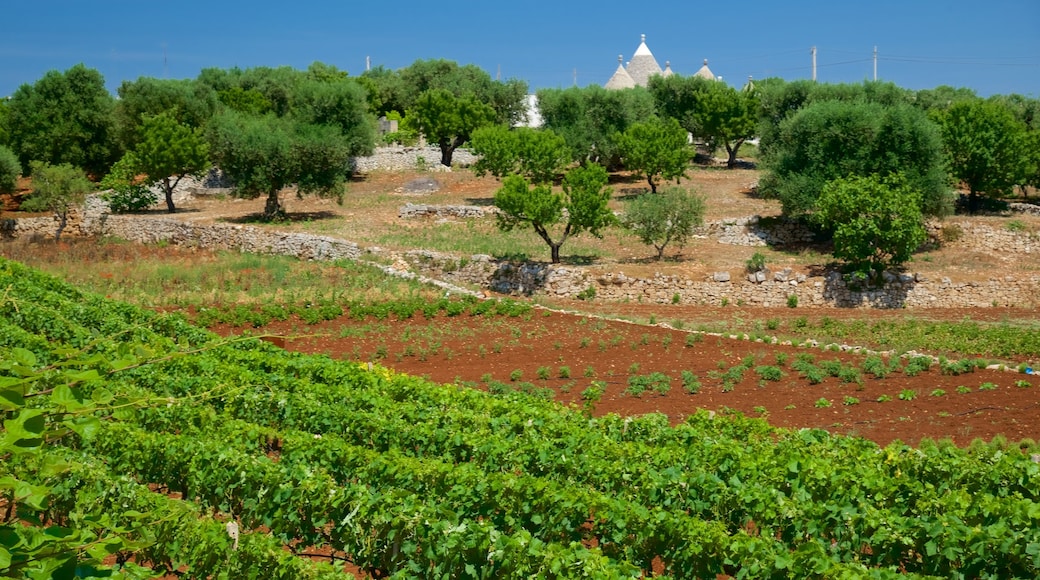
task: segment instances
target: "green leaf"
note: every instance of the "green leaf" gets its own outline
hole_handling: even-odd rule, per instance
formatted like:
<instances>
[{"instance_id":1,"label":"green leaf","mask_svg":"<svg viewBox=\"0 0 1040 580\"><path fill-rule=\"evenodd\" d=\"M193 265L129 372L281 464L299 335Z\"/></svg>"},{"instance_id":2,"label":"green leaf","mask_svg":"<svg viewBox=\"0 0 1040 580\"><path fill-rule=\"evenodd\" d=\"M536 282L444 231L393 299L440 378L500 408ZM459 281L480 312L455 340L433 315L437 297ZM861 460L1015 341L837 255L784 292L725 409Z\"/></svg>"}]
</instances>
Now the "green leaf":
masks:
<instances>
[{"instance_id":1,"label":"green leaf","mask_svg":"<svg viewBox=\"0 0 1040 580\"><path fill-rule=\"evenodd\" d=\"M24 406L24 396L21 388L7 388L5 389L0 389L0 410L5 411L11 411L19 409Z\"/></svg>"},{"instance_id":2,"label":"green leaf","mask_svg":"<svg viewBox=\"0 0 1040 580\"><path fill-rule=\"evenodd\" d=\"M92 438L101 426L100 422L96 417L88 416L86 417L79 417L71 421L66 422L67 426L81 437L85 439Z\"/></svg>"}]
</instances>

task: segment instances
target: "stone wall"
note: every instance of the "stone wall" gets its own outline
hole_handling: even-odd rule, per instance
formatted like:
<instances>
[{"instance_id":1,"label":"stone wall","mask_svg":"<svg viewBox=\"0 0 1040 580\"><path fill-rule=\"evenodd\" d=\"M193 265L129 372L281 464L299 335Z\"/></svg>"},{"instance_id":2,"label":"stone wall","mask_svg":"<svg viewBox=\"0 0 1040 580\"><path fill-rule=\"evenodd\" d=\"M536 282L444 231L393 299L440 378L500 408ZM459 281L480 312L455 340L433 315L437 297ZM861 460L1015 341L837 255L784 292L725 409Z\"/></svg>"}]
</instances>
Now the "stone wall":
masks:
<instances>
[{"instance_id":1,"label":"stone wall","mask_svg":"<svg viewBox=\"0 0 1040 580\"><path fill-rule=\"evenodd\" d=\"M699 280L659 274L649 277L631 277L620 271L594 274L587 268L531 262L521 263L498 261L487 255L462 257L422 250L395 254L374 248L369 250L396 260L393 270L427 276L458 286L472 285L504 294L574 296L594 294L598 300L688 304L786 306L795 295L799 307L827 306L891 308L912 307L945 307L1034 306L1040 303L1040 276L1002 276L955 284L948 279L930 280L918 275L889 275L884 288L851 289L836 271L812 277L785 270L748 277L743 270L716 272ZM364 251L355 243L326 236L282 232L242 225L194 225L166 217L110 215L93 211L71 219L66 235L108 235L143 243L161 242L196 247L285 255L314 260L359 259ZM4 234L11 237L54 236L55 222L51 216L4 221ZM983 240L1004 240L1005 235L1013 235L1024 252L1035 251L1034 238L1020 232L1007 232L984 226L974 226L964 231Z\"/></svg>"},{"instance_id":2,"label":"stone wall","mask_svg":"<svg viewBox=\"0 0 1040 580\"><path fill-rule=\"evenodd\" d=\"M919 275L886 275L886 284L880 288L854 288L845 283L840 273L832 271L823 276L808 277L788 271L764 272L761 280L750 281L744 272L717 272L700 280L660 274L647 278L629 276L621 272L592 274L586 268L530 262L522 263L500 262L487 255L476 255L463 258L431 251L413 251L402 254L402 259L414 270L458 284L475 285L501 293L523 295L547 295L565 297L594 294L598 300L618 301L717 305L736 304L771 307L788 306L791 295L796 297L798 307L830 306L849 307L900 308L908 307L951 308L1006 306L1030 307L1040 304L1040 276L1018 277L1006 276L971 282L954 283L945 278L935 281Z\"/></svg>"},{"instance_id":3,"label":"stone wall","mask_svg":"<svg viewBox=\"0 0 1040 580\"><path fill-rule=\"evenodd\" d=\"M366 157L358 157L353 160L353 167L356 172L366 173L378 170L389 171L415 170L421 168L432 171L450 171L450 168L440 165L441 153L439 147L413 147L392 146L377 148L374 155ZM468 150L456 149L453 154L453 165L465 167L474 163L476 159Z\"/></svg>"},{"instance_id":4,"label":"stone wall","mask_svg":"<svg viewBox=\"0 0 1040 580\"><path fill-rule=\"evenodd\" d=\"M977 250L1001 253L1002 255L1015 254L1030 254L1040 252L1040 234L1024 231L1012 231L1005 228L996 228L983 224L975 224L965 221L948 220L941 222L933 222L928 225L929 235L950 245L968 247ZM956 239L949 239L952 234Z\"/></svg>"},{"instance_id":5,"label":"stone wall","mask_svg":"<svg viewBox=\"0 0 1040 580\"><path fill-rule=\"evenodd\" d=\"M404 219L427 218L479 218L491 213L497 213L499 208L492 206L453 205L414 204L407 203L399 209L399 217Z\"/></svg>"}]
</instances>

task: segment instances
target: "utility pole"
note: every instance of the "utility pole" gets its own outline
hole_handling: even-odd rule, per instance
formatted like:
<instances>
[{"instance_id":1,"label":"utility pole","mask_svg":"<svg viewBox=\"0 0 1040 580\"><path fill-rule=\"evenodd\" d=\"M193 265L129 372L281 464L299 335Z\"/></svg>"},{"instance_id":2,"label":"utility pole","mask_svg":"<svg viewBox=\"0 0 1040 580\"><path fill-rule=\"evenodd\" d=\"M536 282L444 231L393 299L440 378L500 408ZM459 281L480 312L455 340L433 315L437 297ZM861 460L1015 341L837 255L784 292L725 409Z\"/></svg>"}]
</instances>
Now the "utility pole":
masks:
<instances>
[{"instance_id":1,"label":"utility pole","mask_svg":"<svg viewBox=\"0 0 1040 580\"><path fill-rule=\"evenodd\" d=\"M366 56L366 66L365 70L368 71L371 69L371 61L370 56Z\"/></svg>"},{"instance_id":2,"label":"utility pole","mask_svg":"<svg viewBox=\"0 0 1040 580\"><path fill-rule=\"evenodd\" d=\"M873 54L873 79L876 83L877 79L877 58L878 56L877 47L875 44Z\"/></svg>"},{"instance_id":3,"label":"utility pole","mask_svg":"<svg viewBox=\"0 0 1040 580\"><path fill-rule=\"evenodd\" d=\"M573 84L576 88L577 84L577 70L575 67L573 70Z\"/></svg>"},{"instance_id":4,"label":"utility pole","mask_svg":"<svg viewBox=\"0 0 1040 580\"><path fill-rule=\"evenodd\" d=\"M816 46L811 46L812 64L812 80L815 82L817 79L817 68L816 57L817 51Z\"/></svg>"},{"instance_id":5,"label":"utility pole","mask_svg":"<svg viewBox=\"0 0 1040 580\"><path fill-rule=\"evenodd\" d=\"M496 81L500 81L501 79L501 64L497 65L497 70Z\"/></svg>"},{"instance_id":6,"label":"utility pole","mask_svg":"<svg viewBox=\"0 0 1040 580\"><path fill-rule=\"evenodd\" d=\"M167 50L167 46L165 42L162 44L163 52L163 78L166 79L168 78L168 69Z\"/></svg>"}]
</instances>

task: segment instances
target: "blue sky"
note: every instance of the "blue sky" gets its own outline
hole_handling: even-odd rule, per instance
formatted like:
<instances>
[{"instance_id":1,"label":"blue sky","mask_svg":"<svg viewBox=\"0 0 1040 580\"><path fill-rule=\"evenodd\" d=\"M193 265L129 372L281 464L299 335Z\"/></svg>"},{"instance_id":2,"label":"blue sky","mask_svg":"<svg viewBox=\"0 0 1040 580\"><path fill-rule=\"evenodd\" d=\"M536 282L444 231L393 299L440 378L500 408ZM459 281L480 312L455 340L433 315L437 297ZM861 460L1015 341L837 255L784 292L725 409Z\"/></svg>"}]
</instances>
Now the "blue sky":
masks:
<instances>
[{"instance_id":1,"label":"blue sky","mask_svg":"<svg viewBox=\"0 0 1040 580\"><path fill-rule=\"evenodd\" d=\"M471 1L315 2L308 0L240 3L188 0L167 2L39 0L5 5L0 30L0 95L10 95L20 84L34 82L50 69L63 70L80 62L101 72L113 93L122 81L141 77L195 78L201 69L287 65L301 69L318 60L359 75L367 62L396 69L420 59L441 58L475 64L496 76L526 80L532 89L573 85L604 84L616 69L618 53L630 60L642 34L662 67L669 60L675 73L694 74L706 57L713 72L736 86L753 77L811 78L811 46L817 46L817 79L827 82L858 82L873 77L873 48L878 48L878 78L913 90L945 85L972 88L982 95L1017 93L1040 98L1040 0L938 1L901 0L743 2L575 2L535 0L520 2Z\"/></svg>"}]
</instances>

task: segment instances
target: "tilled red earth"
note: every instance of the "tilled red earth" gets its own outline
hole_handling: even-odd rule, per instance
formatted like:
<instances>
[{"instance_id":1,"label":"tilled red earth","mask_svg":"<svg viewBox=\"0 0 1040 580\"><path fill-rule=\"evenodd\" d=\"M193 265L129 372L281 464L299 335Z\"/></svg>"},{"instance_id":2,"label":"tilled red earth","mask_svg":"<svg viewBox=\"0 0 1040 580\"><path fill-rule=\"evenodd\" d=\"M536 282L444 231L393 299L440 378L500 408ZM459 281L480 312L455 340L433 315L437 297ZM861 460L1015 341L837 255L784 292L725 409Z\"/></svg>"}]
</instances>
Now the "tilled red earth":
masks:
<instances>
[{"instance_id":1,"label":"tilled red earth","mask_svg":"<svg viewBox=\"0 0 1040 580\"><path fill-rule=\"evenodd\" d=\"M880 380L863 371L861 384L845 383L831 376L815 386L790 366L799 354L813 354L816 363L837 359L861 368L866 355L761 343L697 334L657 327L536 310L524 317L447 316L359 321L346 317L312 326L292 319L248 332L272 336L271 341L293 351L325 354L338 359L374 361L403 373L424 376L439 383L457 383L485 389L491 381L519 388L554 389L555 399L565 404L585 405L582 393L596 380L606 384L593 412L627 415L662 412L676 424L699 409L722 411L730 409L767 419L773 425L791 428L811 427L868 438L882 445L897 440L916 445L922 438L948 438L963 446L977 438L1040 439L1040 378L1019 373L981 369L955 376L941 374L937 365L913 377L897 371ZM729 391L710 373L723 373L751 355L755 366L777 366L784 374L779 381L764 380L752 367ZM657 372L671 376L670 390L663 394L649 390L639 396L625 393L631 376L644 376ZM683 370L696 374L702 386L694 395L684 390L681 378ZM242 333L243 329L222 326L212 329L224 335Z\"/></svg>"}]
</instances>

